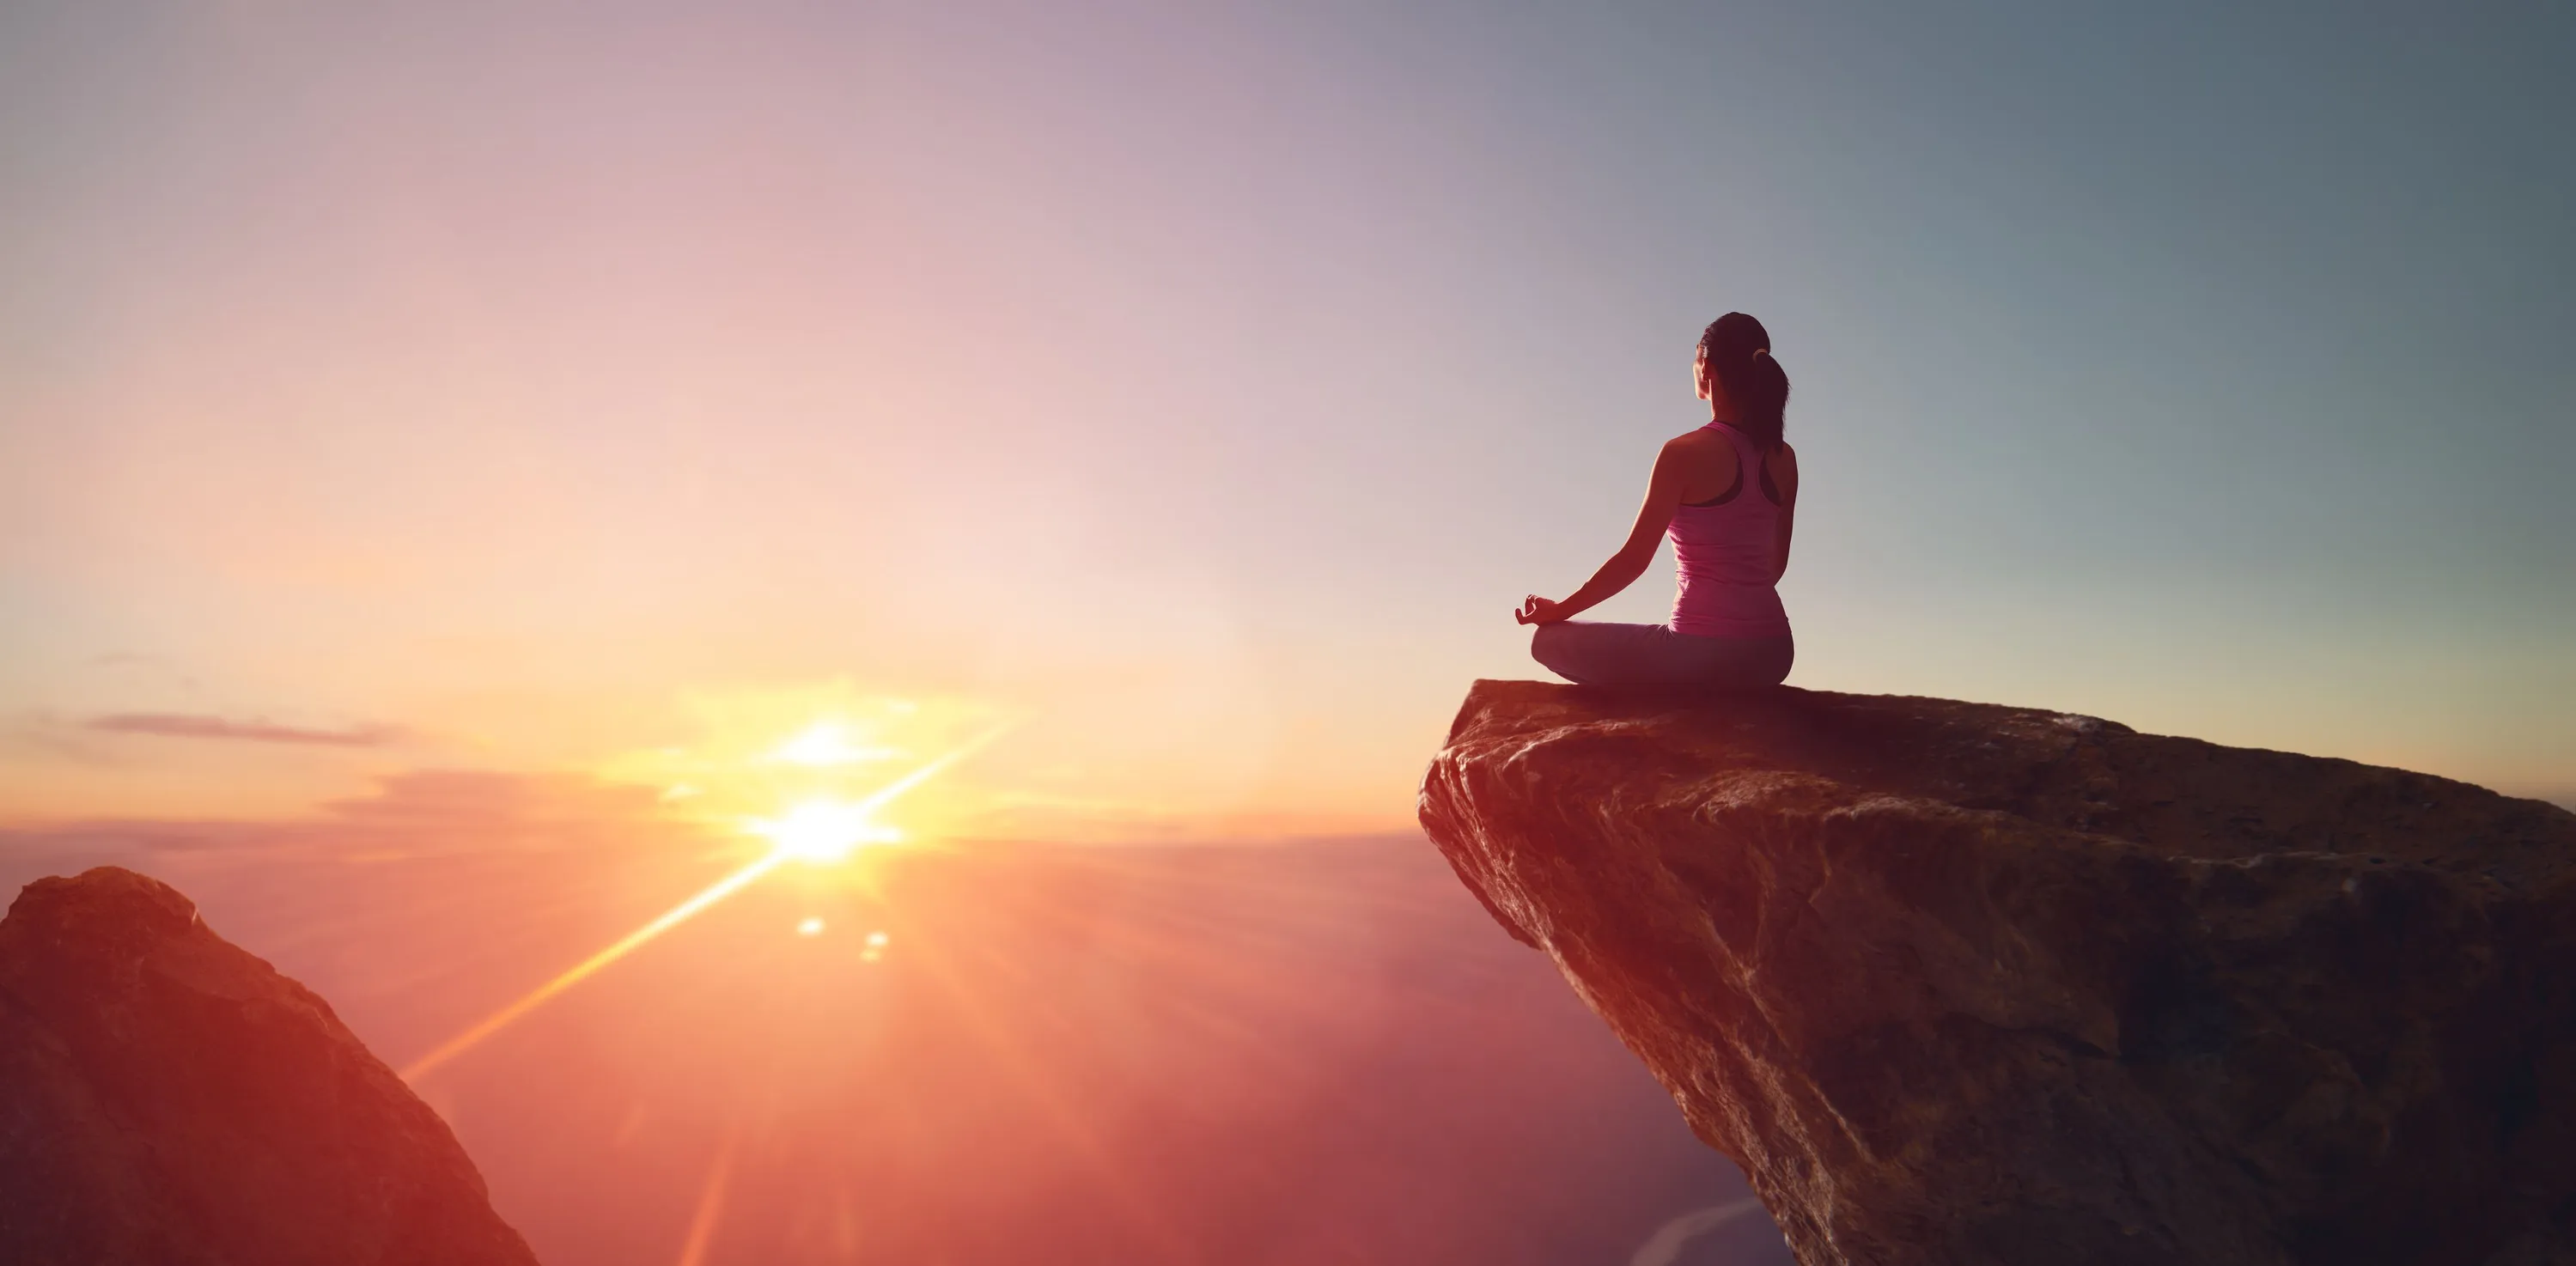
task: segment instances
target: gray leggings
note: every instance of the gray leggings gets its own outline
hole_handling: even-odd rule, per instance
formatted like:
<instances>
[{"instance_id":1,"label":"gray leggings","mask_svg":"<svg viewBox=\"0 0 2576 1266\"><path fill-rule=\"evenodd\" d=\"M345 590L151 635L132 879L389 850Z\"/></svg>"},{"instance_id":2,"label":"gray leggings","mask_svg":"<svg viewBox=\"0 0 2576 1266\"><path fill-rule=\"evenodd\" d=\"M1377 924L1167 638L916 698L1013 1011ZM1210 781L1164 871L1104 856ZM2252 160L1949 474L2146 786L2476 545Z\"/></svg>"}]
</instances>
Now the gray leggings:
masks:
<instances>
[{"instance_id":1,"label":"gray leggings","mask_svg":"<svg viewBox=\"0 0 2576 1266\"><path fill-rule=\"evenodd\" d=\"M1759 687L1779 684L1788 675L1794 655L1792 637L1736 638L1681 634L1664 625L1566 621L1537 626L1533 636L1532 655L1539 663L1571 681L1589 685L1681 684L1725 687Z\"/></svg>"}]
</instances>

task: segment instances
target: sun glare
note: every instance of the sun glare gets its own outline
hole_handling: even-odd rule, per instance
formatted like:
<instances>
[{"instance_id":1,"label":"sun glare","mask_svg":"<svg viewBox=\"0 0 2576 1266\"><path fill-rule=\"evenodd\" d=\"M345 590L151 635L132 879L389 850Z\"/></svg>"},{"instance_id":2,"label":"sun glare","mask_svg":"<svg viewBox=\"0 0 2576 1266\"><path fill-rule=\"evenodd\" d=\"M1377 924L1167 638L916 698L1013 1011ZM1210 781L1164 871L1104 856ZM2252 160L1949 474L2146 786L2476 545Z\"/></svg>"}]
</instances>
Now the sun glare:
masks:
<instances>
[{"instance_id":1,"label":"sun glare","mask_svg":"<svg viewBox=\"0 0 2576 1266\"><path fill-rule=\"evenodd\" d=\"M962 822L989 811L991 795L954 787L920 796L907 795L899 812L876 797L926 763L941 764L940 754L980 745L1005 718L988 704L952 697L916 700L864 693L843 680L801 686L696 692L681 703L696 732L689 741L632 751L603 761L593 771L609 782L651 787L668 813L725 833L751 833L804 859L845 859L863 845L888 842L871 834L877 828L900 828L907 840L938 839L958 833ZM865 814L845 806L869 805Z\"/></svg>"},{"instance_id":2,"label":"sun glare","mask_svg":"<svg viewBox=\"0 0 2576 1266\"><path fill-rule=\"evenodd\" d=\"M812 864L829 864L846 860L860 847L898 842L903 838L900 831L873 821L873 805L815 798L798 804L776 819L751 819L744 825L750 833L769 840L784 855Z\"/></svg>"},{"instance_id":3,"label":"sun glare","mask_svg":"<svg viewBox=\"0 0 2576 1266\"><path fill-rule=\"evenodd\" d=\"M792 860L820 866L848 861L862 848L900 842L906 833L877 819L878 814L1010 730L1010 721L992 725L854 800L816 790L818 786L848 788L845 766L870 764L902 755L897 749L854 745L838 720L809 721L784 743L722 744L705 753L668 748L622 763L628 776L663 783L662 802L708 803L703 822L721 822L719 806L786 801L788 807L774 818L727 814L738 829L769 842L771 848L661 915L514 1000L403 1068L398 1075L416 1082L551 999ZM874 705L879 717L918 723L923 709L909 701L887 700ZM880 930L867 935L861 957L872 963L883 955L888 939ZM805 767L809 772L786 782L755 771L783 763ZM796 926L802 936L822 933L824 921L814 916Z\"/></svg>"},{"instance_id":4,"label":"sun glare","mask_svg":"<svg viewBox=\"0 0 2576 1266\"><path fill-rule=\"evenodd\" d=\"M847 725L837 720L825 719L816 722L767 753L767 760L816 767L878 762L896 758L902 754L891 747L855 744L850 738Z\"/></svg>"}]
</instances>

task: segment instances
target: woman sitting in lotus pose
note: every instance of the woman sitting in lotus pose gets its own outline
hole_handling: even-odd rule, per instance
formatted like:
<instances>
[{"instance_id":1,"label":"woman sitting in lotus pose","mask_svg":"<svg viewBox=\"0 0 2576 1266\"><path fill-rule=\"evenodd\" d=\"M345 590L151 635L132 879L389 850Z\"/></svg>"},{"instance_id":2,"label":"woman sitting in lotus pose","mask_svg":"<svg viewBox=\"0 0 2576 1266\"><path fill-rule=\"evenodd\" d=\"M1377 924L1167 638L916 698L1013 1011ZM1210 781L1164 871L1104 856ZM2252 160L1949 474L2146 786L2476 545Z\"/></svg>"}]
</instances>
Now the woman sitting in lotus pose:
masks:
<instances>
[{"instance_id":1,"label":"woman sitting in lotus pose","mask_svg":"<svg viewBox=\"0 0 2576 1266\"><path fill-rule=\"evenodd\" d=\"M1567 679L1583 684L1685 684L1730 687L1769 686L1785 679L1794 655L1790 628L1775 586L1788 560L1798 475L1794 452L1781 438L1790 381L1770 353L1768 331L1750 315L1730 312L1706 328L1693 369L1699 397L1709 402L1711 422L1663 444L1629 540L1581 587L1561 602L1530 595L1515 618L1535 626L1533 658ZM1679 585L1669 623L1656 625L1572 621L1572 617L1621 591L1644 572L1667 531L1674 541Z\"/></svg>"}]
</instances>

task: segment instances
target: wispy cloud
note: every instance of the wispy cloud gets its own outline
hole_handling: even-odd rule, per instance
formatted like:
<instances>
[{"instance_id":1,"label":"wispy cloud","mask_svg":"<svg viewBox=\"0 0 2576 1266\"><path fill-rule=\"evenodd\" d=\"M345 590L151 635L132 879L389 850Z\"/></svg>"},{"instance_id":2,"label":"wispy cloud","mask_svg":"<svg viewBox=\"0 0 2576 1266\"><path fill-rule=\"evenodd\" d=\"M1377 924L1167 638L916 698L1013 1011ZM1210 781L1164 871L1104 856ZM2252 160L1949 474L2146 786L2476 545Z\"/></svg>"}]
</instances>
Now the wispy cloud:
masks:
<instances>
[{"instance_id":1,"label":"wispy cloud","mask_svg":"<svg viewBox=\"0 0 2576 1266\"><path fill-rule=\"evenodd\" d=\"M86 728L106 732L180 738L228 740L280 744L349 747L377 747L396 740L402 732L396 727L375 725L340 728L321 728L279 724L260 719L239 720L209 715L162 713L120 713L93 718Z\"/></svg>"}]
</instances>

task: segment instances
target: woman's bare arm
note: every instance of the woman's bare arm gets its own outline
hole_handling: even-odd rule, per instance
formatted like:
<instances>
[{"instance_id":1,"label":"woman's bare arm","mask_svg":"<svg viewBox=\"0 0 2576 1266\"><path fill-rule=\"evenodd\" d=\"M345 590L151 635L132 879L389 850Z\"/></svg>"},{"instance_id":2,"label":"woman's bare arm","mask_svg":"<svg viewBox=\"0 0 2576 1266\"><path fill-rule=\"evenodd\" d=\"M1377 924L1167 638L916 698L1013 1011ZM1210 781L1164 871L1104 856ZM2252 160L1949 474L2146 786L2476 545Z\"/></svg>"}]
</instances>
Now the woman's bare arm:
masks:
<instances>
[{"instance_id":1,"label":"woman's bare arm","mask_svg":"<svg viewBox=\"0 0 2576 1266\"><path fill-rule=\"evenodd\" d=\"M1658 455L1645 496L1626 542L1578 590L1560 603L1530 594L1516 616L1517 621L1528 625L1563 621L1618 593L1641 576L1652 561L1659 544L1680 503L1686 436L1667 442Z\"/></svg>"},{"instance_id":2,"label":"woman's bare arm","mask_svg":"<svg viewBox=\"0 0 2576 1266\"><path fill-rule=\"evenodd\" d=\"M1794 450L1784 443L1780 449L1785 469L1785 478L1775 478L1774 482L1781 495L1781 511L1777 520L1775 558L1772 578L1774 585L1784 575L1789 559L1799 478Z\"/></svg>"}]
</instances>

